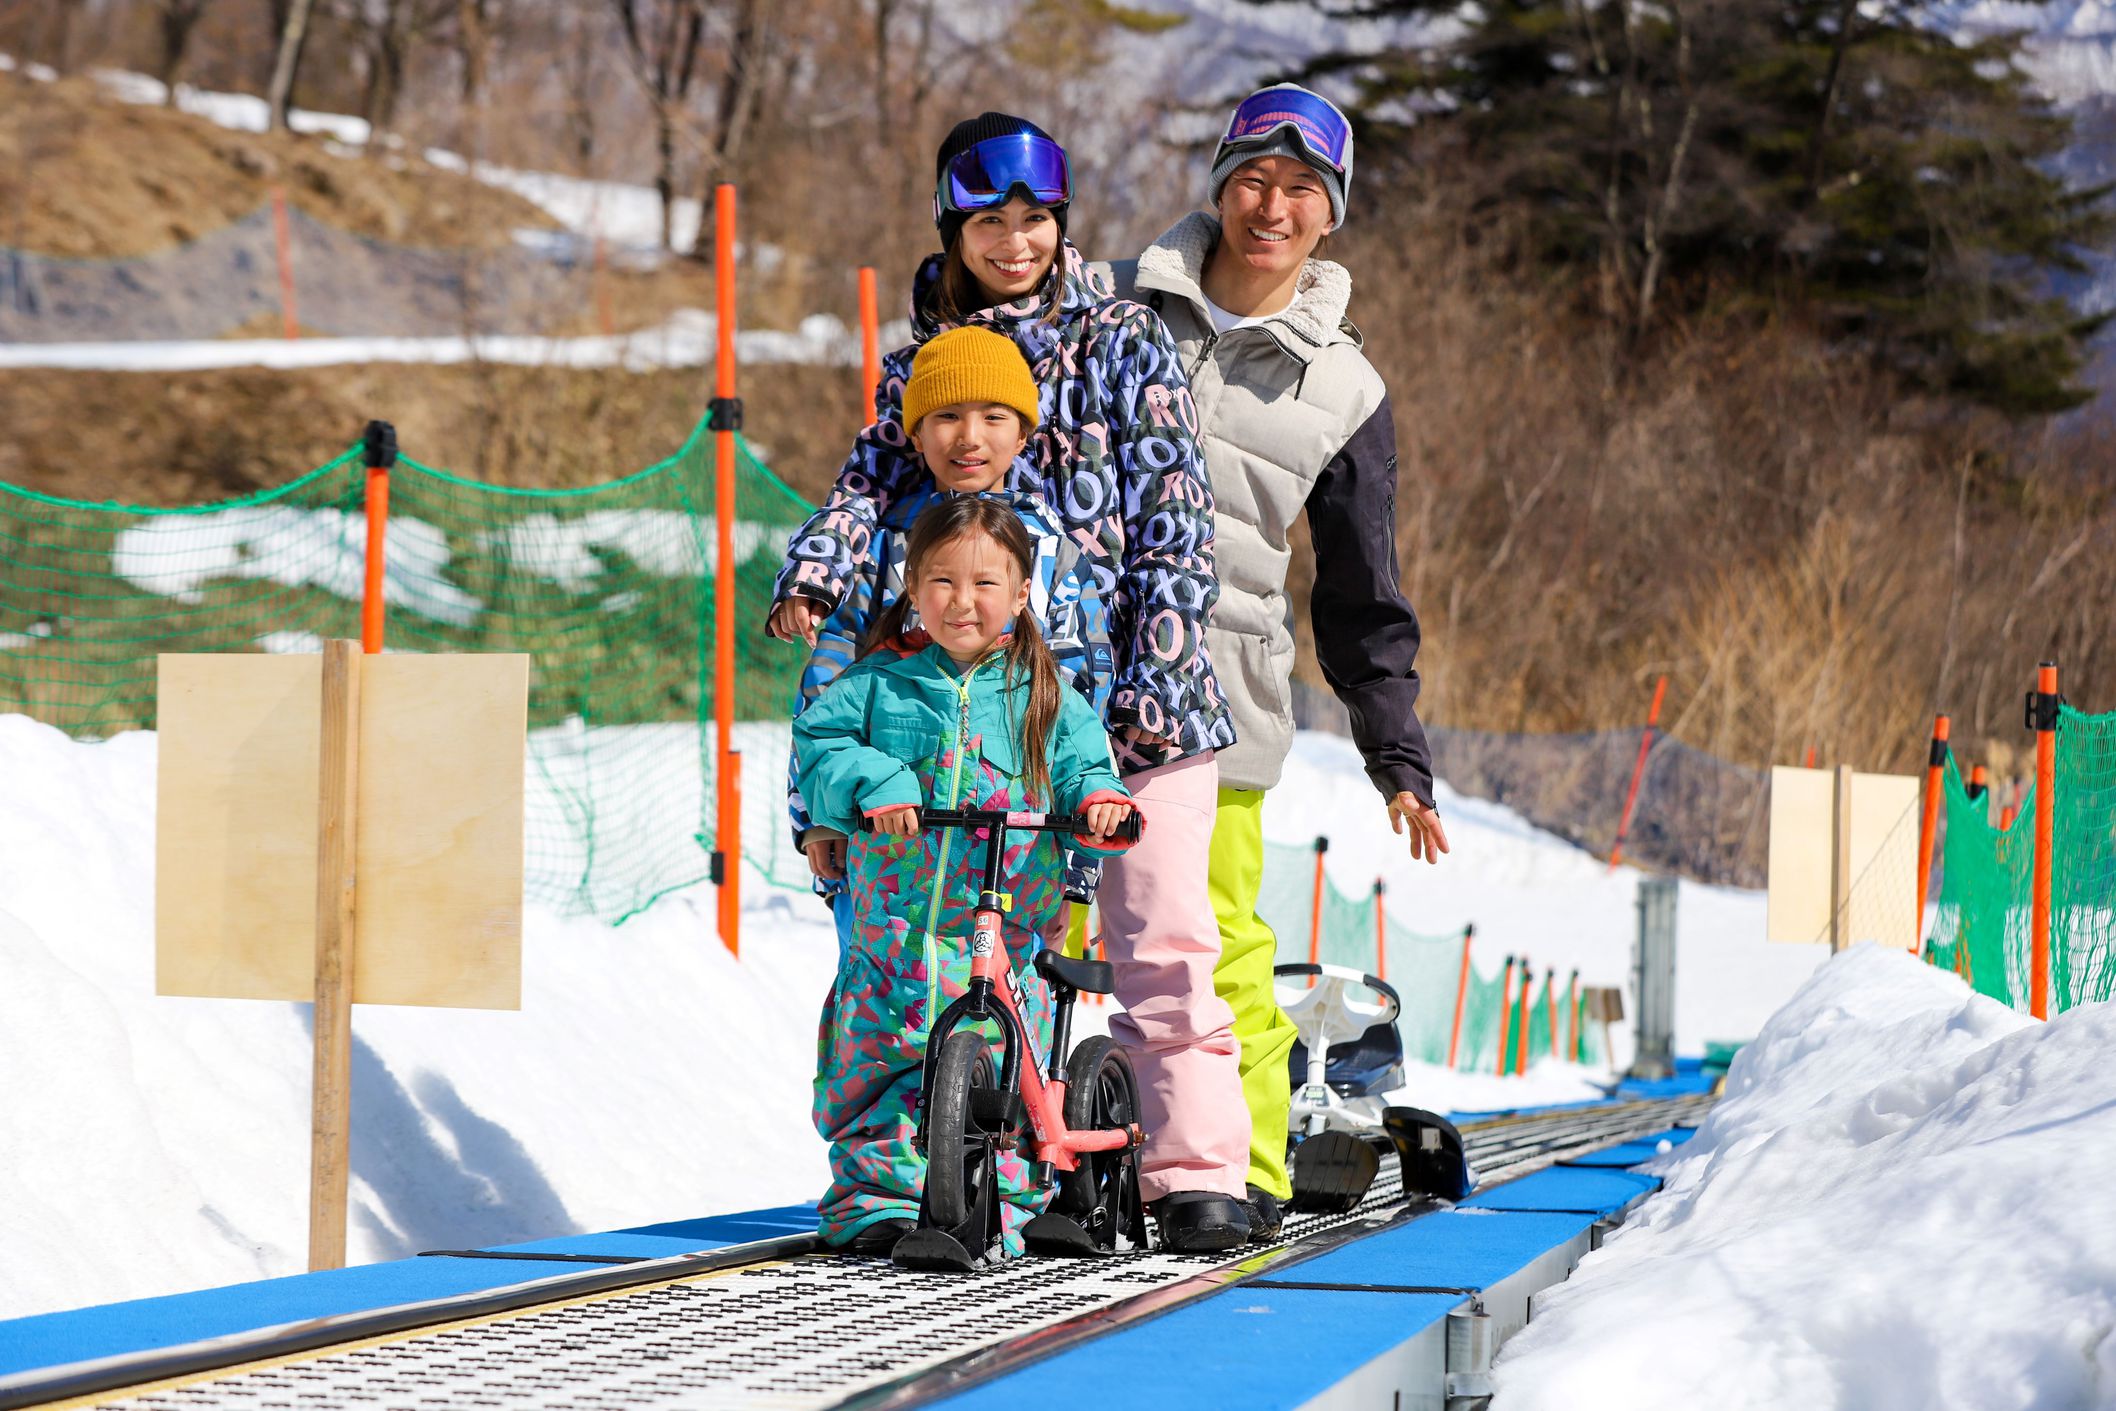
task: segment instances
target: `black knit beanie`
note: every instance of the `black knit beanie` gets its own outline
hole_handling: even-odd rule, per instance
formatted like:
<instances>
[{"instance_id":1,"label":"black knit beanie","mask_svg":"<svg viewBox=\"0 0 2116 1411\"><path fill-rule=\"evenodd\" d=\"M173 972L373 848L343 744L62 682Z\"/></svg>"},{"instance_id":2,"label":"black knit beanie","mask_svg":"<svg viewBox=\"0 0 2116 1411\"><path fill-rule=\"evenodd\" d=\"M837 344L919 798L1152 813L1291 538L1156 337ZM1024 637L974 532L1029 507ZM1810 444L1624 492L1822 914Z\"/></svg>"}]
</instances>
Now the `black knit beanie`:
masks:
<instances>
[{"instance_id":1,"label":"black knit beanie","mask_svg":"<svg viewBox=\"0 0 2116 1411\"><path fill-rule=\"evenodd\" d=\"M988 111L955 125L941 144L936 159L935 178L936 190L949 161L977 143L991 138L1026 133L1056 142L1048 133L1029 120L994 111ZM937 221L944 249L952 245L967 217L967 213L942 209ZM1065 203L1051 208L1062 238L1066 232L1069 207Z\"/></svg>"}]
</instances>

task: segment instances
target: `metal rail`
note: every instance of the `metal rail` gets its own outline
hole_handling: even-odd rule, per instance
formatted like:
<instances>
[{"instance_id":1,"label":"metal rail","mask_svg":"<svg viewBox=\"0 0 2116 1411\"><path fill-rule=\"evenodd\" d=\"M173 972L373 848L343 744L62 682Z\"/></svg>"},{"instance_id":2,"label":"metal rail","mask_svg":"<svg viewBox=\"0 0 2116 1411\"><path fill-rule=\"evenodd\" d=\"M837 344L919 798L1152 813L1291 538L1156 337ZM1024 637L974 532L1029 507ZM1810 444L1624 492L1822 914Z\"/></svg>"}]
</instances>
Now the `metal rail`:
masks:
<instances>
[{"instance_id":1,"label":"metal rail","mask_svg":"<svg viewBox=\"0 0 2116 1411\"><path fill-rule=\"evenodd\" d=\"M363 1411L434 1406L581 1407L655 1406L896 1408L924 1404L1085 1341L1258 1277L1273 1276L1349 1242L1432 1212L1435 1202L1403 1200L1394 1161L1385 1161L1374 1191L1350 1215L1293 1217L1281 1245L1232 1259L1138 1251L1099 1260L1029 1259L974 1276L924 1274L823 1251L811 1236L786 1237L610 1269L556 1276L471 1295L324 1319L0 1381L0 1409L124 1391L107 1405L172 1408L275 1404ZM1696 1119L1711 1099L1675 1099L1488 1119L1463 1127L1465 1143L1484 1189L1623 1139Z\"/></svg>"}]
</instances>

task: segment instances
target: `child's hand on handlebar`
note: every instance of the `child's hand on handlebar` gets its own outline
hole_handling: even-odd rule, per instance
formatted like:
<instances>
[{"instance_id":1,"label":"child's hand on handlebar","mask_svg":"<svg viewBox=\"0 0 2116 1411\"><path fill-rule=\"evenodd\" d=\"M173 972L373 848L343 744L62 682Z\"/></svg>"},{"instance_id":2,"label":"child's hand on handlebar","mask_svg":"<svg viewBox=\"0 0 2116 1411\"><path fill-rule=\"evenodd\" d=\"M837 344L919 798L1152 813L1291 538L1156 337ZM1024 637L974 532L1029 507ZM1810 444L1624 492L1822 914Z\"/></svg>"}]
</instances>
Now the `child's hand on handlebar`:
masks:
<instances>
[{"instance_id":1,"label":"child's hand on handlebar","mask_svg":"<svg viewBox=\"0 0 2116 1411\"><path fill-rule=\"evenodd\" d=\"M912 805L897 805L870 813L867 820L871 830L877 833L899 836L916 836L920 830L919 809Z\"/></svg>"},{"instance_id":2,"label":"child's hand on handlebar","mask_svg":"<svg viewBox=\"0 0 2116 1411\"><path fill-rule=\"evenodd\" d=\"M1134 805L1125 801L1107 801L1089 804L1083 812L1090 837L1103 842L1111 840L1116 831L1134 810Z\"/></svg>"}]
</instances>

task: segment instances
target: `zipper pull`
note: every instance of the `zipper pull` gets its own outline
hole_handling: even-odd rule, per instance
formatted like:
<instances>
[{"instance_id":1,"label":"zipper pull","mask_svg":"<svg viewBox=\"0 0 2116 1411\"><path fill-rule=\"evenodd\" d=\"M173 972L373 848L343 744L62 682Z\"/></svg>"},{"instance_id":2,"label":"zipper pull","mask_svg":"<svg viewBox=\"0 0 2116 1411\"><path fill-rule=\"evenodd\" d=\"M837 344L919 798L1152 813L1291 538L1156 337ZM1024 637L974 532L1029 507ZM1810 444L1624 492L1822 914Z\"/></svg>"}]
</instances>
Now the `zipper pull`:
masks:
<instances>
[{"instance_id":1,"label":"zipper pull","mask_svg":"<svg viewBox=\"0 0 2116 1411\"><path fill-rule=\"evenodd\" d=\"M1198 370L1210 355L1221 336L1217 329L1210 331L1201 343L1198 355L1186 374L1186 381L1194 378Z\"/></svg>"}]
</instances>

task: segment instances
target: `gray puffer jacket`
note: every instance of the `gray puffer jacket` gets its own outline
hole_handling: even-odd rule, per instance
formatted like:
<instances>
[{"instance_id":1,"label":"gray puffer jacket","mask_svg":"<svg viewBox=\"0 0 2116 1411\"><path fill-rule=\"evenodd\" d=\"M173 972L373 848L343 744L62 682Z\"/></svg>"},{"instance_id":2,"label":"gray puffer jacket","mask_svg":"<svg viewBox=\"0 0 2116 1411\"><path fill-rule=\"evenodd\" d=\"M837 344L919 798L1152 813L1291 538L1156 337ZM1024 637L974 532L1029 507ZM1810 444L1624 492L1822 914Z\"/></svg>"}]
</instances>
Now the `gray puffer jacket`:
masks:
<instances>
[{"instance_id":1,"label":"gray puffer jacket","mask_svg":"<svg viewBox=\"0 0 2116 1411\"><path fill-rule=\"evenodd\" d=\"M1188 371L1217 507L1220 596L1208 629L1209 649L1234 716L1237 742L1217 755L1223 785L1267 790L1280 780L1293 729L1290 680L1295 650L1286 592L1290 525L1306 508L1318 565L1311 611L1321 670L1346 707L1369 775L1386 798L1406 789L1428 805L1434 800L1429 749L1415 710L1420 628L1401 588L1394 536L1397 453L1387 388L1361 352L1362 338L1345 317L1352 281L1342 265L1310 259L1291 306L1257 325L1215 333L1200 284L1206 259L1219 242L1219 222L1194 212L1164 234L1137 259L1110 266L1120 297L1146 303L1161 313Z\"/></svg>"}]
</instances>

